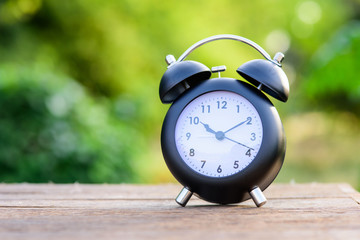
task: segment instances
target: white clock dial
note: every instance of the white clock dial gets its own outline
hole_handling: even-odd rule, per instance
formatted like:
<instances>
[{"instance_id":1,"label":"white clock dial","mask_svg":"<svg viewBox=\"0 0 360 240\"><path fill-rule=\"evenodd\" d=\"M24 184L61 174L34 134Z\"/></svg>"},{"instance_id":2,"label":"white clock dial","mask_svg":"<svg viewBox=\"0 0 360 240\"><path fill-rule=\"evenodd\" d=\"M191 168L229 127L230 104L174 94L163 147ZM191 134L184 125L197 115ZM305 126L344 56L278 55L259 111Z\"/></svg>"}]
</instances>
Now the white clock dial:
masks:
<instances>
[{"instance_id":1,"label":"white clock dial","mask_svg":"<svg viewBox=\"0 0 360 240\"><path fill-rule=\"evenodd\" d=\"M224 91L213 91L202 95L191 101L182 111L176 123L175 132L176 147L181 157L190 168L199 173L211 177L224 177L232 175L242 170L250 164L256 156L261 146L263 135L263 131L262 122L258 113L253 105L246 99L240 95L232 92Z\"/></svg>"}]
</instances>

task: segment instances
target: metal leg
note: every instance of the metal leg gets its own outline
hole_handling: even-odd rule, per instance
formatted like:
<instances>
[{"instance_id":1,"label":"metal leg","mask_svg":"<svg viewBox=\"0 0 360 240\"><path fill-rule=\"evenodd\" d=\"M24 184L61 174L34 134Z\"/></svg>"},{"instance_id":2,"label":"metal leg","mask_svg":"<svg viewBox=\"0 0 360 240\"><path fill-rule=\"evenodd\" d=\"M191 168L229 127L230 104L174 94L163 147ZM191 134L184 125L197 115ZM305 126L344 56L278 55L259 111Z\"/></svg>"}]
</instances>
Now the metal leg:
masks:
<instances>
[{"instance_id":1,"label":"metal leg","mask_svg":"<svg viewBox=\"0 0 360 240\"><path fill-rule=\"evenodd\" d=\"M263 193L259 187L255 187L254 189L250 191L250 195L257 207L260 207L264 205L267 201L267 200Z\"/></svg>"},{"instance_id":2,"label":"metal leg","mask_svg":"<svg viewBox=\"0 0 360 240\"><path fill-rule=\"evenodd\" d=\"M193 193L185 187L180 191L180 192L176 199L175 200L177 203L183 207L185 207L187 203L190 199Z\"/></svg>"}]
</instances>

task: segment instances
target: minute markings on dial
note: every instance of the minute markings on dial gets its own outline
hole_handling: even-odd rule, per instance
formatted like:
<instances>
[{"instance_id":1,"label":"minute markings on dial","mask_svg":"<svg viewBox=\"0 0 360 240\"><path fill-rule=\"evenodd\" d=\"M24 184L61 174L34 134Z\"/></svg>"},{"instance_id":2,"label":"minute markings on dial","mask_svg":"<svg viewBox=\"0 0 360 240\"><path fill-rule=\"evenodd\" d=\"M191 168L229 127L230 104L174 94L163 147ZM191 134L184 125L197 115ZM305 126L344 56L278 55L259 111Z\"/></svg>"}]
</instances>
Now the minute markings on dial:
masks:
<instances>
[{"instance_id":1,"label":"minute markings on dial","mask_svg":"<svg viewBox=\"0 0 360 240\"><path fill-rule=\"evenodd\" d=\"M214 91L199 96L186 105L179 116L177 122L175 136L177 148L183 160L190 168L203 175L211 177L226 177L238 173L252 162L259 151L261 144L263 132L261 125L261 119L253 104L239 94L223 91ZM235 168L231 162L232 159L236 159L239 166ZM195 156L189 156L190 149L195 149ZM222 108L223 104L222 101L227 101L226 109ZM252 137L251 133L256 134L256 138ZM250 140L251 136L254 140Z\"/></svg>"}]
</instances>

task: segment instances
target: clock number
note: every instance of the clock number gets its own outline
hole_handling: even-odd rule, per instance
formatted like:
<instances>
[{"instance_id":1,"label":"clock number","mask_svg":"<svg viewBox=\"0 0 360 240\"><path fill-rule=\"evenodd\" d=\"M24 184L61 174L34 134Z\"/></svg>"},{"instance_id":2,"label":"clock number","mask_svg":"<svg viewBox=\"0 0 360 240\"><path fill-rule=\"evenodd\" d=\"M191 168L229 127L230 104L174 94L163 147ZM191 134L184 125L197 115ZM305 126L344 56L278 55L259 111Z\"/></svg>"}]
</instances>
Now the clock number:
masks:
<instances>
[{"instance_id":1,"label":"clock number","mask_svg":"<svg viewBox=\"0 0 360 240\"><path fill-rule=\"evenodd\" d=\"M250 157L251 157L251 149L248 149L248 150L245 155L246 155Z\"/></svg>"},{"instance_id":2,"label":"clock number","mask_svg":"<svg viewBox=\"0 0 360 240\"><path fill-rule=\"evenodd\" d=\"M220 108L223 109L227 109L227 101L221 101L223 102L217 101L217 108L220 109Z\"/></svg>"},{"instance_id":3,"label":"clock number","mask_svg":"<svg viewBox=\"0 0 360 240\"><path fill-rule=\"evenodd\" d=\"M239 161L235 160L237 161L234 161L234 167L233 165L234 169L237 169L239 167L239 163L238 165Z\"/></svg>"},{"instance_id":4,"label":"clock number","mask_svg":"<svg viewBox=\"0 0 360 240\"><path fill-rule=\"evenodd\" d=\"M190 156L194 156L195 155L195 151L192 147L192 149L190 149L189 154Z\"/></svg>"},{"instance_id":5,"label":"clock number","mask_svg":"<svg viewBox=\"0 0 360 240\"><path fill-rule=\"evenodd\" d=\"M252 119L253 118L249 117L247 119L247 125L252 125Z\"/></svg>"},{"instance_id":6,"label":"clock number","mask_svg":"<svg viewBox=\"0 0 360 240\"><path fill-rule=\"evenodd\" d=\"M189 140L191 136L191 133L189 132L187 133L186 134L187 140Z\"/></svg>"},{"instance_id":7,"label":"clock number","mask_svg":"<svg viewBox=\"0 0 360 240\"><path fill-rule=\"evenodd\" d=\"M210 113L210 105L206 105L206 107L203 105L201 105L202 109L202 113L206 113L204 112Z\"/></svg>"},{"instance_id":8,"label":"clock number","mask_svg":"<svg viewBox=\"0 0 360 240\"><path fill-rule=\"evenodd\" d=\"M195 124L196 125L200 123L198 122L200 122L198 117L194 117L193 119L193 117L189 117L190 121L190 125Z\"/></svg>"},{"instance_id":9,"label":"clock number","mask_svg":"<svg viewBox=\"0 0 360 240\"><path fill-rule=\"evenodd\" d=\"M206 162L206 160L201 160L202 164L201 168L203 168Z\"/></svg>"},{"instance_id":10,"label":"clock number","mask_svg":"<svg viewBox=\"0 0 360 240\"><path fill-rule=\"evenodd\" d=\"M222 172L221 165L219 165L218 169L217 167L217 172L220 173Z\"/></svg>"},{"instance_id":11,"label":"clock number","mask_svg":"<svg viewBox=\"0 0 360 240\"><path fill-rule=\"evenodd\" d=\"M256 139L256 134L255 133L251 133L251 137L252 136L250 139L251 141L255 141Z\"/></svg>"},{"instance_id":12,"label":"clock number","mask_svg":"<svg viewBox=\"0 0 360 240\"><path fill-rule=\"evenodd\" d=\"M240 106L239 105L235 105L237 106L237 113L241 112L240 111Z\"/></svg>"}]
</instances>

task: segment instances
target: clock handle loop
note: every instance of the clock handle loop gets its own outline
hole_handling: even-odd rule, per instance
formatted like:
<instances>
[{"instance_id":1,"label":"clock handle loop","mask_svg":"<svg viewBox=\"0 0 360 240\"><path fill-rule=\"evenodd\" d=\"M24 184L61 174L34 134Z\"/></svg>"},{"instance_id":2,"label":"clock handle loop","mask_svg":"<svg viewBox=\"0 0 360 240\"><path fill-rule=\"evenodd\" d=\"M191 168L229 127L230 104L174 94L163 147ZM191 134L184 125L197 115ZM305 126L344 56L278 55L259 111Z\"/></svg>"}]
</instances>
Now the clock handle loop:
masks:
<instances>
[{"instance_id":1,"label":"clock handle loop","mask_svg":"<svg viewBox=\"0 0 360 240\"><path fill-rule=\"evenodd\" d=\"M254 42L246 38L240 36L228 34L221 34L219 35L215 35L204 39L199 41L188 48L176 61L176 62L180 62L184 60L189 54L199 47L205 44L213 41L226 39L239 41L244 43L252 47L256 50L262 55L264 56L264 58L278 66L281 67L281 63L282 59L278 57L283 53L277 53L274 58L274 61L270 56L264 49Z\"/></svg>"}]
</instances>

